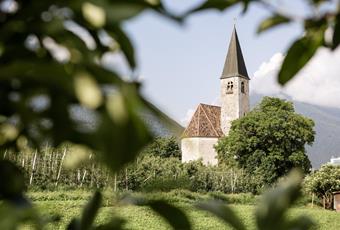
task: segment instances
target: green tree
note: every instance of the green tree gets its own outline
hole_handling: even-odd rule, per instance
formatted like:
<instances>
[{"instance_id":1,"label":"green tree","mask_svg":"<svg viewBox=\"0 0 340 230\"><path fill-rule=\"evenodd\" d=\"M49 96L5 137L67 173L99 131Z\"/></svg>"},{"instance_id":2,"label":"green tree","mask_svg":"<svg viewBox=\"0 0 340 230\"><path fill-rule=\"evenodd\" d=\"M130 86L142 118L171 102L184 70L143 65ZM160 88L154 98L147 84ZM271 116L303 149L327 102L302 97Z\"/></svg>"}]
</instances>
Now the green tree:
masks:
<instances>
[{"instance_id":1,"label":"green tree","mask_svg":"<svg viewBox=\"0 0 340 230\"><path fill-rule=\"evenodd\" d=\"M143 153L148 154L150 154L166 158L171 157L175 157L180 158L181 154L181 152L178 141L175 137L156 137L155 140L144 149Z\"/></svg>"},{"instance_id":2,"label":"green tree","mask_svg":"<svg viewBox=\"0 0 340 230\"><path fill-rule=\"evenodd\" d=\"M315 133L313 129L315 123L311 120L294 112L294 108L292 103L277 98L265 97L262 102L244 117L234 121L228 136L221 139L218 143L216 147L220 161L229 164L237 163L238 166L246 170L248 173L256 176L260 184L273 184L280 177L286 175L289 170L295 167L300 167L305 173L309 172L311 165L305 151L305 144L311 145L314 140Z\"/></svg>"},{"instance_id":3,"label":"green tree","mask_svg":"<svg viewBox=\"0 0 340 230\"><path fill-rule=\"evenodd\" d=\"M318 197L322 199L323 199L323 204L325 208L331 208L332 200L332 192L339 191L340 189L340 166L338 166L327 164L328 165L323 165L319 170L307 176L304 181L304 186L307 192L313 193Z\"/></svg>"}]
</instances>

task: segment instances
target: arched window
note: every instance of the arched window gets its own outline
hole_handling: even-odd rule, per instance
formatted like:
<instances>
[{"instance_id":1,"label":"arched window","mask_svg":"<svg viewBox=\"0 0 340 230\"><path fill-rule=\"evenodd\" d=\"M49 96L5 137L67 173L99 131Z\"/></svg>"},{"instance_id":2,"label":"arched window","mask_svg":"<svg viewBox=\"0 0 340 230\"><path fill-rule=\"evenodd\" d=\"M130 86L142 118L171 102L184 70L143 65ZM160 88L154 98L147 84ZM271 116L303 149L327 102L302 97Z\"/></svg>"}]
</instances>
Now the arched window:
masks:
<instances>
[{"instance_id":1,"label":"arched window","mask_svg":"<svg viewBox=\"0 0 340 230\"><path fill-rule=\"evenodd\" d=\"M233 83L234 82L230 81L227 83L227 89L226 93L228 94L232 94L233 92L233 86L234 88Z\"/></svg>"},{"instance_id":2,"label":"arched window","mask_svg":"<svg viewBox=\"0 0 340 230\"><path fill-rule=\"evenodd\" d=\"M241 82L241 93L245 93L245 87L244 82Z\"/></svg>"}]
</instances>

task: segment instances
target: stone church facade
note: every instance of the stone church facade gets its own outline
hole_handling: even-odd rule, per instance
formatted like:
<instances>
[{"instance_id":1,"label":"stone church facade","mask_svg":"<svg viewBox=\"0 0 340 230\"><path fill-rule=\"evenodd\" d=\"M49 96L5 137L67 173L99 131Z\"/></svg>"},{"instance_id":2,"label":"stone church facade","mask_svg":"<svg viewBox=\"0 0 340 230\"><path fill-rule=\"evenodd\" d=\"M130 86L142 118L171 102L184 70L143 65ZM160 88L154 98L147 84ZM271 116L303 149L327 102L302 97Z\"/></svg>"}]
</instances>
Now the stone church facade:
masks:
<instances>
[{"instance_id":1,"label":"stone church facade","mask_svg":"<svg viewBox=\"0 0 340 230\"><path fill-rule=\"evenodd\" d=\"M182 135L181 143L182 157L182 162L187 162L201 159L204 165L218 165L217 154L214 148L220 138L228 134L233 120L237 119L245 115L249 110L249 78L240 45L237 33L236 28L234 27L230 41L228 51L220 81L220 96L221 106L217 106L204 104L199 104L191 120Z\"/></svg>"}]
</instances>

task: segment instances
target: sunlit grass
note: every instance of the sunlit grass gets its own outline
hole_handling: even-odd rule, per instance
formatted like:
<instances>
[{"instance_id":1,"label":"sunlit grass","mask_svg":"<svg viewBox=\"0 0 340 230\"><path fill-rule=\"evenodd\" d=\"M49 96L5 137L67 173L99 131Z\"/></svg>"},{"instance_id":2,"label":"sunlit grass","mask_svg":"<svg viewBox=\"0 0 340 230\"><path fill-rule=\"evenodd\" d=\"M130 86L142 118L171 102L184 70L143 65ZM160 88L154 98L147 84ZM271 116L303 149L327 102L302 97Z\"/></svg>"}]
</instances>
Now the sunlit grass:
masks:
<instances>
[{"instance_id":1,"label":"sunlit grass","mask_svg":"<svg viewBox=\"0 0 340 230\"><path fill-rule=\"evenodd\" d=\"M48 229L65 229L66 225L70 222L73 217L79 216L81 209L90 197L90 192L84 191L67 191L63 192L38 192L30 193L29 196L33 198L34 202L41 211L46 217L60 215L60 221L52 224L47 225ZM113 193L105 192L104 197L103 205L97 218L95 223L100 224L108 222L114 216L121 217L128 220L125 224L125 229L149 229L147 230L171 229L169 225L160 217L147 207L125 206L118 204L115 199ZM199 194L191 193L186 194L185 191L179 192L150 194L147 196L155 196L159 198L163 197L168 200L171 195L173 204L183 209L187 214L195 230L202 229L232 229L224 225L221 221L207 213L193 208L193 204L198 200L209 199L209 194ZM307 215L313 218L318 225L318 229L330 230L335 229L340 229L340 214L333 211L328 211L318 207L313 208L304 206L299 206L291 209L288 215L292 218L299 215ZM255 229L255 218L253 214L255 206L251 204L234 204L230 204L249 229ZM183 193L190 198L191 199L183 199Z\"/></svg>"}]
</instances>

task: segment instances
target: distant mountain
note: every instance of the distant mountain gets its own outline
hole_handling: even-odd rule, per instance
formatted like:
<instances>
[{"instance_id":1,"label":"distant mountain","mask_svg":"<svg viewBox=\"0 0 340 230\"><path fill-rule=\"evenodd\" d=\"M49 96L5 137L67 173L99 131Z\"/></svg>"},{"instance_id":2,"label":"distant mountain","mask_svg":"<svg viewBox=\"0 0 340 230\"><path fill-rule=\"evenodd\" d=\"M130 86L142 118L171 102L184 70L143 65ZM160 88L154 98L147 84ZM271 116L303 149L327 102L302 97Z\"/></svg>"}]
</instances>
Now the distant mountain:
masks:
<instances>
[{"instance_id":1,"label":"distant mountain","mask_svg":"<svg viewBox=\"0 0 340 230\"><path fill-rule=\"evenodd\" d=\"M150 113L146 112L142 114L142 118L147 125L153 133L154 135L159 136L166 137L173 136L180 137L180 136L184 130L184 127L183 127L177 122L171 118L164 114L163 115L165 120L160 120L160 118Z\"/></svg>"},{"instance_id":2,"label":"distant mountain","mask_svg":"<svg viewBox=\"0 0 340 230\"><path fill-rule=\"evenodd\" d=\"M340 109L320 106L310 104L301 102L293 101L294 105L296 112L301 114L314 120L315 124L316 137L314 142L312 146L307 146L307 153L312 163L313 167L317 169L323 164L329 162L331 157L340 156ZM257 94L253 94L250 96L251 100L251 106L258 104L263 96ZM286 99L292 101L291 99L285 95L278 95L278 97Z\"/></svg>"}]
</instances>

